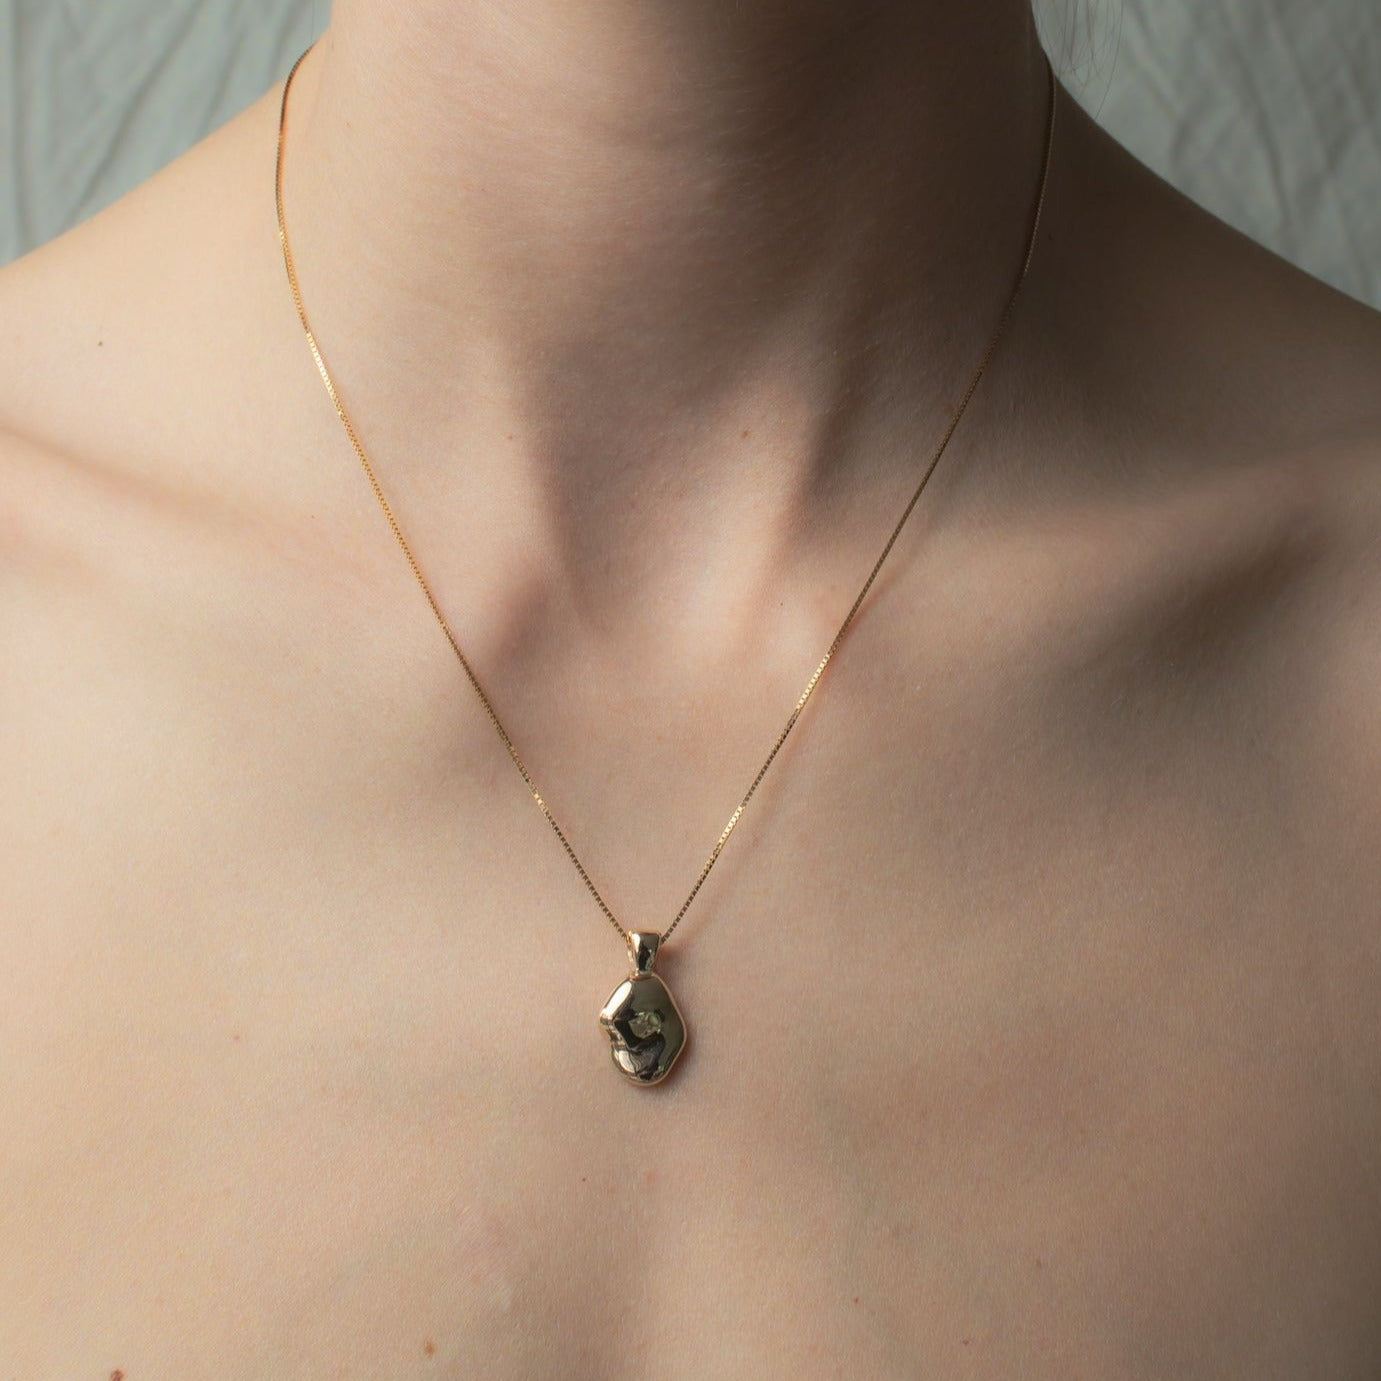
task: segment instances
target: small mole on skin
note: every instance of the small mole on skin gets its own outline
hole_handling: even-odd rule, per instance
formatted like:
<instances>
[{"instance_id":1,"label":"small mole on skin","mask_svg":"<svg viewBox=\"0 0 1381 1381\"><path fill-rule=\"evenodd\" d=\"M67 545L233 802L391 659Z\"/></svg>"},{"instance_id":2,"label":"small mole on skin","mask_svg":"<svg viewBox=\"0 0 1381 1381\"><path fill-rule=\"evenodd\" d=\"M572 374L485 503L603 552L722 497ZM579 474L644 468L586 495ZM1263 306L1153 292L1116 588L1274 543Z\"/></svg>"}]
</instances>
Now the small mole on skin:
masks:
<instances>
[{"instance_id":1,"label":"small mole on skin","mask_svg":"<svg viewBox=\"0 0 1381 1381\"><path fill-rule=\"evenodd\" d=\"M124 1371L117 1369L110 1373L109 1381L124 1381Z\"/></svg>"},{"instance_id":2,"label":"small mole on skin","mask_svg":"<svg viewBox=\"0 0 1381 1381\"><path fill-rule=\"evenodd\" d=\"M233 1033L232 1038L234 1042L239 1042L241 1039L241 1033Z\"/></svg>"},{"instance_id":3,"label":"small mole on skin","mask_svg":"<svg viewBox=\"0 0 1381 1381\"><path fill-rule=\"evenodd\" d=\"M741 434L741 439L745 439L749 438L750 434L750 430L744 430Z\"/></svg>"},{"instance_id":4,"label":"small mole on skin","mask_svg":"<svg viewBox=\"0 0 1381 1381\"><path fill-rule=\"evenodd\" d=\"M860 1302L860 1297L856 1296L853 1297L853 1301L856 1305Z\"/></svg>"},{"instance_id":5,"label":"small mole on skin","mask_svg":"<svg viewBox=\"0 0 1381 1381\"><path fill-rule=\"evenodd\" d=\"M429 1338L424 1340L423 1345L424 1354L430 1357L436 1353L436 1344Z\"/></svg>"},{"instance_id":6,"label":"small mole on skin","mask_svg":"<svg viewBox=\"0 0 1381 1381\"><path fill-rule=\"evenodd\" d=\"M98 340L97 345L98 343L98 347L102 347L103 345L103 340Z\"/></svg>"}]
</instances>

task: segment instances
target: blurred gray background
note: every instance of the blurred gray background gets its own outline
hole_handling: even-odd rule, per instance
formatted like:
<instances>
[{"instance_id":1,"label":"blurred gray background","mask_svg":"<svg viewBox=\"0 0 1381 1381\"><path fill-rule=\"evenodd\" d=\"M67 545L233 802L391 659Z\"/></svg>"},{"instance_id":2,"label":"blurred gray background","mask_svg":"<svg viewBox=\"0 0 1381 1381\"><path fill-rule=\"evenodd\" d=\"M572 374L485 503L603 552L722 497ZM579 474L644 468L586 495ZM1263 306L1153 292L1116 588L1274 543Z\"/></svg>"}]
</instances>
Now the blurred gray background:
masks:
<instances>
[{"instance_id":1,"label":"blurred gray background","mask_svg":"<svg viewBox=\"0 0 1381 1381\"><path fill-rule=\"evenodd\" d=\"M1069 90L1128 148L1210 210L1333 285L1381 308L1381 0L1036 0L1046 44ZM0 0L0 263L15 257L103 207L253 100L279 79L330 18L326 0Z\"/></svg>"}]
</instances>

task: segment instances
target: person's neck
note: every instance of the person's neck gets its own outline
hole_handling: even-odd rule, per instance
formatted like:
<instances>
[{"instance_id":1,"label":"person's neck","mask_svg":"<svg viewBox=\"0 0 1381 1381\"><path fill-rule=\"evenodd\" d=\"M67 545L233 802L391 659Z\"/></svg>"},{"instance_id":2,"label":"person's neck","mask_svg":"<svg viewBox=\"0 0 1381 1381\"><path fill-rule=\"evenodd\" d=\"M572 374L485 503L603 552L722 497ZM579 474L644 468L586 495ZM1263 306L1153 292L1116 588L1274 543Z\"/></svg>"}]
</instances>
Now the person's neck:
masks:
<instances>
[{"instance_id":1,"label":"person's neck","mask_svg":"<svg viewBox=\"0 0 1381 1381\"><path fill-rule=\"evenodd\" d=\"M537 515L525 535L564 550L569 568L616 550L621 580L667 559L707 563L750 530L764 552L871 478L900 503L899 470L915 470L915 454L877 463L903 414L936 435L1011 290L1029 226L1044 133L1048 78L1025 0L862 0L712 0L689 7L639 0L408 0L337 0L330 27L302 65L289 97L284 175L286 217L311 321L366 445L394 480L452 496ZM893 510L868 510L867 530L883 535Z\"/></svg>"}]
</instances>

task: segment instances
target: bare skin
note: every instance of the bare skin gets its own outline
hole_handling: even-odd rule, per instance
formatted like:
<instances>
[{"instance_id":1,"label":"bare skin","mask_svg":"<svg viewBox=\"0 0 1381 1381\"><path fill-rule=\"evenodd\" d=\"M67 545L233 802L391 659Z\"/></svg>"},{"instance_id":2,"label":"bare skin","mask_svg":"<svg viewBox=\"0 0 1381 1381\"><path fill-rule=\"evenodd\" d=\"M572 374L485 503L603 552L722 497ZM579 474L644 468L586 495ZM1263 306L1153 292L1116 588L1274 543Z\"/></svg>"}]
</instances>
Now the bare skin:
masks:
<instances>
[{"instance_id":1,"label":"bare skin","mask_svg":"<svg viewBox=\"0 0 1381 1381\"><path fill-rule=\"evenodd\" d=\"M6 956L0 994L0 1375L26 1381L309 1378L1299 1378L1368 1381L1381 1370L1381 849L1381 321L1186 204L1064 102L1043 236L1013 329L855 630L660 965L685 1009L693 1044L666 1085L638 1092L615 1075L594 1018L625 960L490 730L383 522L306 351L277 254L271 190L278 88L117 205L0 273L0 847ZM1041 135L1041 77L1018 6L969 37L952 6L929 7L944 41L892 71L903 7L881 6L850 49L824 5L698 6L698 17L609 1L561 27L540 5L417 4L387 32L372 0L353 0L300 72L289 121L288 212L310 311L359 428L438 596L558 815L628 925L665 925L872 562L994 321L1019 254ZM812 157L796 113L846 52L885 120L876 158ZM835 208L803 256L798 205Z\"/></svg>"}]
</instances>

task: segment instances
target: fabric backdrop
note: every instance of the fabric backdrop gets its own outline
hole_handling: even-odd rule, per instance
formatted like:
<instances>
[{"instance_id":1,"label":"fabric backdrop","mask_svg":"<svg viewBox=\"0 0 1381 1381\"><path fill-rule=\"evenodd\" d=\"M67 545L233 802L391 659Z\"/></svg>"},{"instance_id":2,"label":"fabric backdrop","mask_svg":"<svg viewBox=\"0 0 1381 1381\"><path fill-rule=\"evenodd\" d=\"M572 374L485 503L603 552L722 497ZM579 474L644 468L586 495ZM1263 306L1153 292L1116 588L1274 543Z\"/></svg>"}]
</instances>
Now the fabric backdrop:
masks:
<instances>
[{"instance_id":1,"label":"fabric backdrop","mask_svg":"<svg viewBox=\"0 0 1381 1381\"><path fill-rule=\"evenodd\" d=\"M1197 201L1329 283L1381 308L1381 0L1037 0L1048 47L1068 88L1120 141ZM330 0L0 0L0 263L51 237L120 195L265 91L328 21Z\"/></svg>"}]
</instances>

